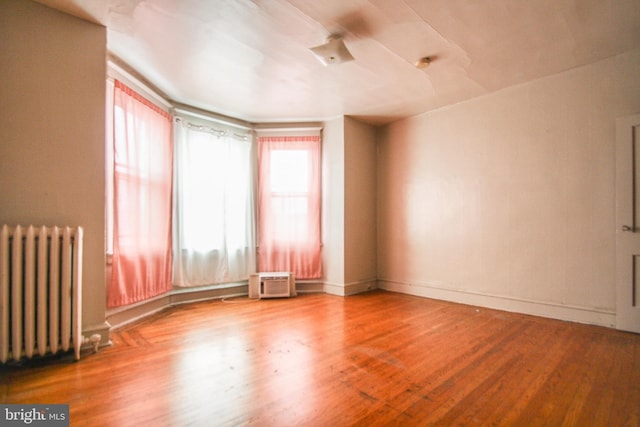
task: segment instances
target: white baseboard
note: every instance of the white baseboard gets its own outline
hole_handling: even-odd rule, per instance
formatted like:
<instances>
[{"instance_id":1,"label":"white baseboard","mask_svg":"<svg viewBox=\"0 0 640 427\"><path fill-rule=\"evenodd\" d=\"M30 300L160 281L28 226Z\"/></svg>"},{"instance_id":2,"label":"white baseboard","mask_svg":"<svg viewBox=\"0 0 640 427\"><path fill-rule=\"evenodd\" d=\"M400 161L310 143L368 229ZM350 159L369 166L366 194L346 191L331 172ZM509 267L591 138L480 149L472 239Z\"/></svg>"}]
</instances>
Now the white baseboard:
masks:
<instances>
[{"instance_id":1,"label":"white baseboard","mask_svg":"<svg viewBox=\"0 0 640 427\"><path fill-rule=\"evenodd\" d=\"M460 290L443 289L422 284L411 283L384 279L378 279L378 285L379 289L458 303L532 315L574 322L610 327L615 327L615 312L585 307L563 305L554 303L541 302L501 296L476 293Z\"/></svg>"},{"instance_id":2,"label":"white baseboard","mask_svg":"<svg viewBox=\"0 0 640 427\"><path fill-rule=\"evenodd\" d=\"M296 284L298 294L322 292L333 295L342 296L354 295L375 289L379 289L464 304L582 323L615 328L615 312L597 309L541 302L501 296L476 293L460 290L445 289L420 283L413 283L384 279L368 279L344 284L318 281L301 281ZM101 345L109 345L109 330L122 326L174 305L210 299L216 299L247 295L247 285L243 283L227 284L229 285L189 289L178 289L161 296L127 307L110 311L104 324L85 328L82 333L88 336L97 333L102 336Z\"/></svg>"},{"instance_id":3,"label":"white baseboard","mask_svg":"<svg viewBox=\"0 0 640 427\"><path fill-rule=\"evenodd\" d=\"M115 329L123 326L175 305L207 300L227 298L248 295L248 284L240 282L221 285L215 285L191 288L176 288L162 295L138 303L107 311L107 318L108 324L112 324L111 329Z\"/></svg>"},{"instance_id":4,"label":"white baseboard","mask_svg":"<svg viewBox=\"0 0 640 427\"><path fill-rule=\"evenodd\" d=\"M156 297L126 306L121 307L107 311L107 322L111 325L111 329L116 329L160 311L170 306L170 294L165 294L160 296Z\"/></svg>"},{"instance_id":5,"label":"white baseboard","mask_svg":"<svg viewBox=\"0 0 640 427\"><path fill-rule=\"evenodd\" d=\"M345 296L354 295L360 293L366 292L377 288L377 279L364 279L366 280L357 281L344 284L333 283L329 282L324 282L323 289L324 292L329 294L341 296Z\"/></svg>"},{"instance_id":6,"label":"white baseboard","mask_svg":"<svg viewBox=\"0 0 640 427\"><path fill-rule=\"evenodd\" d=\"M304 281L296 281L296 290L298 294L319 293L324 292L324 284L320 281L316 281L306 280Z\"/></svg>"}]
</instances>

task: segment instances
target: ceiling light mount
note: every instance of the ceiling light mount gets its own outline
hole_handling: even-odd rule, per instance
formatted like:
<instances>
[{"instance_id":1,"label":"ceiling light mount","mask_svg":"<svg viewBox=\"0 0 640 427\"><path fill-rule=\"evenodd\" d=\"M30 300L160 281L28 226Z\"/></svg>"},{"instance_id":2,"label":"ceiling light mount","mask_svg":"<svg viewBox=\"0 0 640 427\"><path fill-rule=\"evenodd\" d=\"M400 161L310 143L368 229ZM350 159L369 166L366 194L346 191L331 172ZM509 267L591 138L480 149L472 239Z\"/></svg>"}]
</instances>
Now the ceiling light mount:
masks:
<instances>
[{"instance_id":1,"label":"ceiling light mount","mask_svg":"<svg viewBox=\"0 0 640 427\"><path fill-rule=\"evenodd\" d=\"M326 66L338 64L350 61L354 59L344 43L340 34L333 34L328 37L325 44L314 47L310 49L321 63Z\"/></svg>"}]
</instances>

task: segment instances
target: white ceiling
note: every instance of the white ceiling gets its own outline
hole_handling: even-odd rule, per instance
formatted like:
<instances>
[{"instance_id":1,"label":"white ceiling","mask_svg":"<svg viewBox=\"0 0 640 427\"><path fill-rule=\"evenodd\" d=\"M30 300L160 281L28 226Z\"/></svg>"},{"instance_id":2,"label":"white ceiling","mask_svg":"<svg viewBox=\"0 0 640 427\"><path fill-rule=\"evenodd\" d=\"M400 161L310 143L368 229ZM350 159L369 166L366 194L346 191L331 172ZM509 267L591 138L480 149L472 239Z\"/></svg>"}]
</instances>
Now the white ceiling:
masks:
<instances>
[{"instance_id":1,"label":"white ceiling","mask_svg":"<svg viewBox=\"0 0 640 427\"><path fill-rule=\"evenodd\" d=\"M109 51L147 79L173 101L252 122L297 121L320 120L342 115L351 115L374 124L381 124L496 91L506 87L590 63L640 47L640 0L211 0L37 0L43 4L106 26ZM323 43L331 33L341 33L355 61L324 67L308 49ZM429 68L420 71L413 64L425 55L434 58Z\"/></svg>"}]
</instances>

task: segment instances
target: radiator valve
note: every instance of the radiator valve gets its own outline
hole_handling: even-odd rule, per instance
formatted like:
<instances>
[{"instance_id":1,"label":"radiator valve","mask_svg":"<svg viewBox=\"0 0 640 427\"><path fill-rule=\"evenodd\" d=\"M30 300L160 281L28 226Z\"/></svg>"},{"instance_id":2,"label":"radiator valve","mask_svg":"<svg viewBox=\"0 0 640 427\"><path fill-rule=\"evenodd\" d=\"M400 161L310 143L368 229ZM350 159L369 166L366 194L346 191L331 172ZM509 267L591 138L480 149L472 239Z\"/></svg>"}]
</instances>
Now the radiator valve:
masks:
<instances>
[{"instance_id":1,"label":"radiator valve","mask_svg":"<svg viewBox=\"0 0 640 427\"><path fill-rule=\"evenodd\" d=\"M101 340L101 335L99 334L93 334L89 339L93 347L94 352L97 353L98 351L99 344Z\"/></svg>"}]
</instances>

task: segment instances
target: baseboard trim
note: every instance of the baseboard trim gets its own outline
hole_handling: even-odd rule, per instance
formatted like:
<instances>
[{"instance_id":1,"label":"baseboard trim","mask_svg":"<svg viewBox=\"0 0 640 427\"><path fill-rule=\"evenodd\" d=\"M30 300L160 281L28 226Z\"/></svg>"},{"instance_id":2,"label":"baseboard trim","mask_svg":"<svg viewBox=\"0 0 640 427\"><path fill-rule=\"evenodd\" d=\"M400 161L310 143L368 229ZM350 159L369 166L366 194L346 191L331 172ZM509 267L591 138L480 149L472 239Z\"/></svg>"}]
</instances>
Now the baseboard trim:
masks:
<instances>
[{"instance_id":1,"label":"baseboard trim","mask_svg":"<svg viewBox=\"0 0 640 427\"><path fill-rule=\"evenodd\" d=\"M177 289L172 291L170 297L170 305L182 304L206 300L228 298L239 296L248 295L248 283L238 283L226 284L223 286L219 286L191 289Z\"/></svg>"},{"instance_id":2,"label":"baseboard trim","mask_svg":"<svg viewBox=\"0 0 640 427\"><path fill-rule=\"evenodd\" d=\"M374 279L368 279L346 283L346 284L333 283L329 282L324 282L323 287L323 291L329 294L341 296L348 296L370 291L376 289L377 289L377 279L373 278Z\"/></svg>"},{"instance_id":3,"label":"baseboard trim","mask_svg":"<svg viewBox=\"0 0 640 427\"><path fill-rule=\"evenodd\" d=\"M414 283L385 279L378 279L378 289L458 303L532 315L562 320L608 327L615 327L615 312L584 307L563 305L554 303L549 303L495 295L476 293L460 290L443 289L420 283Z\"/></svg>"},{"instance_id":4,"label":"baseboard trim","mask_svg":"<svg viewBox=\"0 0 640 427\"><path fill-rule=\"evenodd\" d=\"M248 295L248 284L245 282L239 282L220 285L215 285L191 288L176 288L164 294L138 303L110 310L107 313L107 322L111 325L111 329L116 329L141 319L175 305L183 304L207 300L228 298Z\"/></svg>"},{"instance_id":5,"label":"baseboard trim","mask_svg":"<svg viewBox=\"0 0 640 427\"><path fill-rule=\"evenodd\" d=\"M415 283L386 279L367 279L344 284L316 281L300 281L295 284L299 294L312 293L324 293L340 296L349 296L378 289L465 304L562 320L615 328L615 312L590 308L535 301L502 296L477 293L461 290L445 289L422 283ZM217 286L175 289L168 293L133 305L113 310L107 313L107 321L102 325L87 328L82 332L87 336L98 333L102 336L101 345L109 345L109 330L118 328L175 305L207 300L228 298L248 295L248 287L246 283L239 282Z\"/></svg>"},{"instance_id":6,"label":"baseboard trim","mask_svg":"<svg viewBox=\"0 0 640 427\"><path fill-rule=\"evenodd\" d=\"M323 282L308 280L303 281L296 281L296 291L298 294L315 293L320 293L324 292L324 286Z\"/></svg>"}]
</instances>

